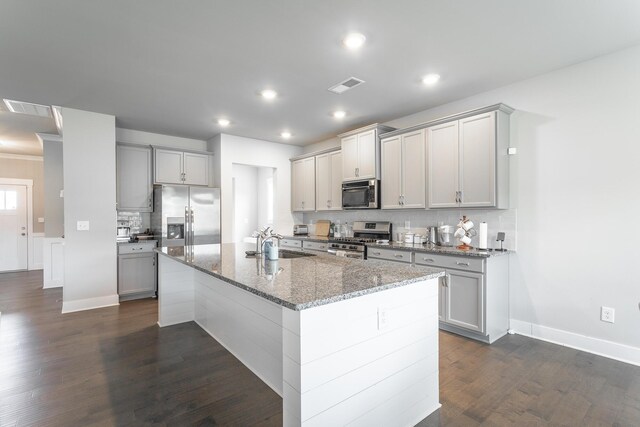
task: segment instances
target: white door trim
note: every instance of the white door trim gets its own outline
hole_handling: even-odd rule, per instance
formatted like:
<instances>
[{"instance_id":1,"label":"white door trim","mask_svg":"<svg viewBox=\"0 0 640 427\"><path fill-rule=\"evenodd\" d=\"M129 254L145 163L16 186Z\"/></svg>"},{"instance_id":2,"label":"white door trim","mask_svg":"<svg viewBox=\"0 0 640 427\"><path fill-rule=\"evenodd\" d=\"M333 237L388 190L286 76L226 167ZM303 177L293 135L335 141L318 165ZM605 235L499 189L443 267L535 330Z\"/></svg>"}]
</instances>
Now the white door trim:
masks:
<instances>
[{"instance_id":1,"label":"white door trim","mask_svg":"<svg viewBox=\"0 0 640 427\"><path fill-rule=\"evenodd\" d=\"M0 185L22 185L27 187L27 231L28 235L27 246L28 251L27 258L27 270L38 269L34 264L33 224L33 179L2 178L0 177Z\"/></svg>"}]
</instances>

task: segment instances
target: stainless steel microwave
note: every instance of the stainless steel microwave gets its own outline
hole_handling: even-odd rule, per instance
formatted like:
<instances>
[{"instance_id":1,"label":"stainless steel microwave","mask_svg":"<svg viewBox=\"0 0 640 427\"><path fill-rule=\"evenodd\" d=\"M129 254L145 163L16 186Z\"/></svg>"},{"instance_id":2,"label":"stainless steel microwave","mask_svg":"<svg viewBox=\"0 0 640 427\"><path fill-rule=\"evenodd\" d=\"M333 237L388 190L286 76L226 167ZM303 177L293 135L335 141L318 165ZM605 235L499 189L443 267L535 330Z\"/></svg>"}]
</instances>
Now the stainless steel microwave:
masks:
<instances>
[{"instance_id":1,"label":"stainless steel microwave","mask_svg":"<svg viewBox=\"0 0 640 427\"><path fill-rule=\"evenodd\" d=\"M378 209L380 196L379 184L378 180L373 179L371 180L344 182L342 185L342 205L343 209Z\"/></svg>"}]
</instances>

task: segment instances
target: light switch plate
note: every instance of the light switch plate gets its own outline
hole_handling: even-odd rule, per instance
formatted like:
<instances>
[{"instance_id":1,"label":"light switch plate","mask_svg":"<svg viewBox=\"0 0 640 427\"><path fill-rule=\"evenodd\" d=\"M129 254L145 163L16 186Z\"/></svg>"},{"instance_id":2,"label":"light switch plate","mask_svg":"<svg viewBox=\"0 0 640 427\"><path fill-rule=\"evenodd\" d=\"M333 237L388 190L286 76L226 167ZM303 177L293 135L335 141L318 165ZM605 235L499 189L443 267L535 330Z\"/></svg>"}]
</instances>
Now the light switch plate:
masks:
<instances>
[{"instance_id":1,"label":"light switch plate","mask_svg":"<svg viewBox=\"0 0 640 427\"><path fill-rule=\"evenodd\" d=\"M509 147L507 151L507 154L510 155L516 155L517 153L517 148L515 147Z\"/></svg>"},{"instance_id":2,"label":"light switch plate","mask_svg":"<svg viewBox=\"0 0 640 427\"><path fill-rule=\"evenodd\" d=\"M90 222L88 221L77 221L77 231L89 231L90 229Z\"/></svg>"}]
</instances>

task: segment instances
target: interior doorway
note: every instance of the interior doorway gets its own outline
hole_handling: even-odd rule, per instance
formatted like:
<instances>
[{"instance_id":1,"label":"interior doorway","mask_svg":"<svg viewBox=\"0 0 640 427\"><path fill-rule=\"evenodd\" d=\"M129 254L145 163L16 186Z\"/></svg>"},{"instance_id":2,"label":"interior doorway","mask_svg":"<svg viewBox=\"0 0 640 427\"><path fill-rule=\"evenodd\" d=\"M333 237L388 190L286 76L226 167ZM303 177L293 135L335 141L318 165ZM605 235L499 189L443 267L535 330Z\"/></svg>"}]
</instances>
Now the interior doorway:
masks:
<instances>
[{"instance_id":1,"label":"interior doorway","mask_svg":"<svg viewBox=\"0 0 640 427\"><path fill-rule=\"evenodd\" d=\"M238 164L232 164L233 198L233 243L252 242L251 234L258 228L266 226L273 226L275 213L274 200L275 195L274 182L275 168Z\"/></svg>"},{"instance_id":2,"label":"interior doorway","mask_svg":"<svg viewBox=\"0 0 640 427\"><path fill-rule=\"evenodd\" d=\"M0 184L0 272L23 270L28 268L28 195L28 187L25 185L14 185Z\"/></svg>"}]
</instances>

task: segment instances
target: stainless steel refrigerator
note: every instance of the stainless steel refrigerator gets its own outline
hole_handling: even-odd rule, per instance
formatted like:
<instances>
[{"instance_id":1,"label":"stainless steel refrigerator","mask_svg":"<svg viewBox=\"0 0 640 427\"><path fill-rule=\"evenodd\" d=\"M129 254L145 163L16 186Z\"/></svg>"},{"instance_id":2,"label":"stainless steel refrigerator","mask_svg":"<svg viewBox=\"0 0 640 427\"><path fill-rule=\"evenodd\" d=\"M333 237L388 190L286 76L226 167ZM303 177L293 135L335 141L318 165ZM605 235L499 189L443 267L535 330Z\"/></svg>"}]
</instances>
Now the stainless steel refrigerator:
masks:
<instances>
[{"instance_id":1,"label":"stainless steel refrigerator","mask_svg":"<svg viewBox=\"0 0 640 427\"><path fill-rule=\"evenodd\" d=\"M172 185L155 185L154 190L154 210L151 215L151 228L161 247L200 245L220 243L220 189L216 188Z\"/></svg>"}]
</instances>

